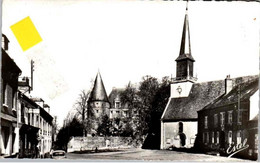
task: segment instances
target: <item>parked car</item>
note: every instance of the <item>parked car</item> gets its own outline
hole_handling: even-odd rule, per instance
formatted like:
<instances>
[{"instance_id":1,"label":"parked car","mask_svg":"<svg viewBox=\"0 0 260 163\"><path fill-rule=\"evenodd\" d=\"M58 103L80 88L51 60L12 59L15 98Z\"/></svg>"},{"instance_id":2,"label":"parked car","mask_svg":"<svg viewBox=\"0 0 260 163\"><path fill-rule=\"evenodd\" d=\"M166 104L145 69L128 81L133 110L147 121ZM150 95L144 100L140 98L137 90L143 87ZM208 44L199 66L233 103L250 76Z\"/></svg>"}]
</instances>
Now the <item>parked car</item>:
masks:
<instances>
[{"instance_id":1,"label":"parked car","mask_svg":"<svg viewBox=\"0 0 260 163\"><path fill-rule=\"evenodd\" d=\"M52 152L51 157L54 159L65 159L66 157L66 152L63 150L56 150Z\"/></svg>"}]
</instances>

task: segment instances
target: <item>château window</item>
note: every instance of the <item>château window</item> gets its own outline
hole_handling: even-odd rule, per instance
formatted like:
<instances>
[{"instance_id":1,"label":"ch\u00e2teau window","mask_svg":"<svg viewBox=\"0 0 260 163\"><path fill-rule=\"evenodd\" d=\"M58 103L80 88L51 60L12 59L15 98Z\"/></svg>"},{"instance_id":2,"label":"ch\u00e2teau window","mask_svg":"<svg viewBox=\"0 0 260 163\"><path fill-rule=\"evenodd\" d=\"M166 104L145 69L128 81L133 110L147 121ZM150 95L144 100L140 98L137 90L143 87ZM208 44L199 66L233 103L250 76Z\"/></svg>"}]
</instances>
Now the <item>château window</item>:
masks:
<instances>
[{"instance_id":1,"label":"ch\u00e2teau window","mask_svg":"<svg viewBox=\"0 0 260 163\"><path fill-rule=\"evenodd\" d=\"M208 127L208 116L205 116L204 123L204 128L207 129Z\"/></svg>"},{"instance_id":2,"label":"ch\u00e2teau window","mask_svg":"<svg viewBox=\"0 0 260 163\"><path fill-rule=\"evenodd\" d=\"M228 124L232 124L232 117L233 119L232 115L233 111L229 111L228 114Z\"/></svg>"},{"instance_id":3,"label":"ch\u00e2teau window","mask_svg":"<svg viewBox=\"0 0 260 163\"><path fill-rule=\"evenodd\" d=\"M218 125L218 114L214 114L214 127L217 127Z\"/></svg>"},{"instance_id":4,"label":"ch\u00e2teau window","mask_svg":"<svg viewBox=\"0 0 260 163\"><path fill-rule=\"evenodd\" d=\"M120 108L120 102L116 101L118 102L115 102L115 108Z\"/></svg>"}]
</instances>

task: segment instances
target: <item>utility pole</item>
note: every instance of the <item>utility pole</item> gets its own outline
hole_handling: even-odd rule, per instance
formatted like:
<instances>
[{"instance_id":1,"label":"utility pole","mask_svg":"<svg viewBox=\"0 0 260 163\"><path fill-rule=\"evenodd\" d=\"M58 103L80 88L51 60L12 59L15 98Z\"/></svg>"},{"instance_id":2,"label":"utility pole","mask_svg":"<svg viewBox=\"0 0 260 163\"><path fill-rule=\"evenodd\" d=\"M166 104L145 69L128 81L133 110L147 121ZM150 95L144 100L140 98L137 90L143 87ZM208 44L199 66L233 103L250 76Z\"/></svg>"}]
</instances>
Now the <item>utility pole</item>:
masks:
<instances>
[{"instance_id":1,"label":"utility pole","mask_svg":"<svg viewBox=\"0 0 260 163\"><path fill-rule=\"evenodd\" d=\"M34 62L35 61L31 60L31 86L30 90L33 90L33 76L34 66Z\"/></svg>"}]
</instances>

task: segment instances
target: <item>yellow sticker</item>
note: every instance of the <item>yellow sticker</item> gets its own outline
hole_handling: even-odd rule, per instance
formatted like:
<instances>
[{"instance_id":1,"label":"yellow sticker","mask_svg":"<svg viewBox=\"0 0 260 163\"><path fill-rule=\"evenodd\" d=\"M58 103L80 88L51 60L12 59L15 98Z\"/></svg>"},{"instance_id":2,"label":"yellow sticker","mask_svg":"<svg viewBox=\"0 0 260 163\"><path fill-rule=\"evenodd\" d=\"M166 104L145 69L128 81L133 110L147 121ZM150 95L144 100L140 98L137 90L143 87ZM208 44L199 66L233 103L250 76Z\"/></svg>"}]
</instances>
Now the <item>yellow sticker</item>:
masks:
<instances>
[{"instance_id":1,"label":"yellow sticker","mask_svg":"<svg viewBox=\"0 0 260 163\"><path fill-rule=\"evenodd\" d=\"M42 39L34 25L29 16L20 21L10 27L20 45L23 50L24 51L28 50L28 49L42 41Z\"/></svg>"}]
</instances>

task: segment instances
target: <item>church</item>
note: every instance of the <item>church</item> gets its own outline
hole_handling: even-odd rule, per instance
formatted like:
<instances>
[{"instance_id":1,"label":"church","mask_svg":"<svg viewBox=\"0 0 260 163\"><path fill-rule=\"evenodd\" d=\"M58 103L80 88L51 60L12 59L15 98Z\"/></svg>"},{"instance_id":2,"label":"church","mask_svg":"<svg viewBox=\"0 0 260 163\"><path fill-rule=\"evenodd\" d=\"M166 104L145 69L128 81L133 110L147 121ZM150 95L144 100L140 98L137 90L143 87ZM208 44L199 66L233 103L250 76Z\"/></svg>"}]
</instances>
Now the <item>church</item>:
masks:
<instances>
[{"instance_id":1,"label":"church","mask_svg":"<svg viewBox=\"0 0 260 163\"><path fill-rule=\"evenodd\" d=\"M228 74L227 79L204 82L196 82L198 78L194 77L193 68L195 60L192 55L191 51L190 36L189 26L188 11L188 7L186 7L186 11L183 28L179 55L176 60L176 77L172 81L170 91L170 96L168 102L164 111L161 118L161 134L160 147L161 149L178 148L191 148L195 146L195 139L197 142L201 138L197 139L198 133L198 120L200 120L198 117L198 112L210 104L214 101L229 93L230 89L231 90L241 83L252 81L250 80L256 76L249 76L234 78L232 80Z\"/></svg>"}]
</instances>

